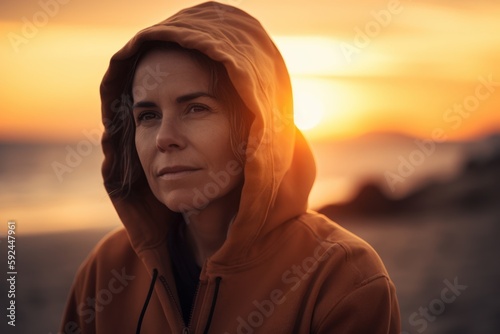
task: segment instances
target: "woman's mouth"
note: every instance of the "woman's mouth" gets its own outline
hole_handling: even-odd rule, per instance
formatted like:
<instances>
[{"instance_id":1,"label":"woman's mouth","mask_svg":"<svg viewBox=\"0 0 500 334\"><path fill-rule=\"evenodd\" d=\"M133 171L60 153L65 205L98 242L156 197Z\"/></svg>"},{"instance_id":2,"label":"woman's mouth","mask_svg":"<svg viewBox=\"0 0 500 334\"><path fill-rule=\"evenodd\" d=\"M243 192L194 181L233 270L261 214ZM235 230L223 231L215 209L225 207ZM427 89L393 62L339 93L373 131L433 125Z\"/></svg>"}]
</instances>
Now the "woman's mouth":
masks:
<instances>
[{"instance_id":1,"label":"woman's mouth","mask_svg":"<svg viewBox=\"0 0 500 334\"><path fill-rule=\"evenodd\" d=\"M170 166L162 168L158 171L157 176L162 179L167 180L172 180L181 178L189 175L195 172L200 170L200 168L189 166Z\"/></svg>"}]
</instances>

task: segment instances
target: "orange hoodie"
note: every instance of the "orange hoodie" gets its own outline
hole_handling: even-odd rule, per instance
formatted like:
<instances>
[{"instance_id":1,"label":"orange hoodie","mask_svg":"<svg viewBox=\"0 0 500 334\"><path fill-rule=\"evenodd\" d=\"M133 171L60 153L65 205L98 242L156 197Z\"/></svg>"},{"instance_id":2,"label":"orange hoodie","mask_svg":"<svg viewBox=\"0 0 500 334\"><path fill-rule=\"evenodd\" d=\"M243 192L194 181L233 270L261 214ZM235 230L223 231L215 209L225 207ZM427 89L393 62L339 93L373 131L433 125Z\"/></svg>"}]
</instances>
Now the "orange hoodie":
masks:
<instances>
[{"instance_id":1,"label":"orange hoodie","mask_svg":"<svg viewBox=\"0 0 500 334\"><path fill-rule=\"evenodd\" d=\"M224 334L281 333L400 333L399 309L394 286L377 254L368 244L322 215L307 210L307 199L315 177L315 166L312 154L302 135L294 126L290 79L282 57L265 31L257 20L237 8L213 2L208 2L182 11L162 22L141 31L113 57L101 86L103 120L106 128L102 142L105 158L102 170L106 188L125 228L114 232L101 241L80 268L73 285L61 327L63 333L134 333L140 322L140 333L209 333ZM113 123L133 57L142 43L148 40L172 41L185 48L198 50L214 60L223 63L233 84L246 105L255 115L248 137L243 187L238 213L229 229L224 245L204 263L189 323L183 321L167 244L167 235L178 216L158 202L143 179L135 183L128 196L118 196L115 187L118 178L112 171L120 145L121 129Z\"/></svg>"}]
</instances>

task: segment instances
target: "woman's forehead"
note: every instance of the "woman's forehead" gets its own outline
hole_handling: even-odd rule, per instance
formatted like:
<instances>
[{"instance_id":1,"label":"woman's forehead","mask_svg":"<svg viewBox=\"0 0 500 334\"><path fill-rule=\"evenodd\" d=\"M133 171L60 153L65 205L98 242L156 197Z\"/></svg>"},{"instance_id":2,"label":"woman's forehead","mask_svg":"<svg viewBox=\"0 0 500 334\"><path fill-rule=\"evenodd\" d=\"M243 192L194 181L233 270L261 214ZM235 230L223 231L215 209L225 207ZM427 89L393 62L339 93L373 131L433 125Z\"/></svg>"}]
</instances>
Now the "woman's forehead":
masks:
<instances>
[{"instance_id":1,"label":"woman's forehead","mask_svg":"<svg viewBox=\"0 0 500 334\"><path fill-rule=\"evenodd\" d=\"M154 75L158 77L167 77L168 75L183 72L192 72L201 75L208 75L208 70L204 68L197 62L193 58L187 51L179 50L157 49L153 49L144 54L139 61L135 70L134 76Z\"/></svg>"},{"instance_id":2,"label":"woman's forehead","mask_svg":"<svg viewBox=\"0 0 500 334\"><path fill-rule=\"evenodd\" d=\"M164 87L175 88L178 86L191 86L195 89L209 90L209 71L196 62L189 53L178 50L152 50L141 58L137 66L134 74L133 89L150 90L155 90Z\"/></svg>"}]
</instances>

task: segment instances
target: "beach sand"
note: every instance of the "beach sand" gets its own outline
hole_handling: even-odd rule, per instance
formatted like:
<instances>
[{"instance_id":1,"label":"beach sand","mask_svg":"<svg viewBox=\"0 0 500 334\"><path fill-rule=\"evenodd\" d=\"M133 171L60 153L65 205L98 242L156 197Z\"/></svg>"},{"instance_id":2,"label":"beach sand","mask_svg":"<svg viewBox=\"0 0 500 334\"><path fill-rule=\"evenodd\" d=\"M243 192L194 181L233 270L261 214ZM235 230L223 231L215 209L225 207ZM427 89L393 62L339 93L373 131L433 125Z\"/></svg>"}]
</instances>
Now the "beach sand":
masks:
<instances>
[{"instance_id":1,"label":"beach sand","mask_svg":"<svg viewBox=\"0 0 500 334\"><path fill-rule=\"evenodd\" d=\"M500 216L491 212L469 216L457 212L454 216L448 214L429 214L373 219L351 219L346 227L369 242L381 256L396 286L401 309L403 333L455 334L466 333L498 333L500 329L500 269L498 262L500 243L497 239L500 234ZM65 301L75 272L90 250L108 230L86 231L19 237L17 241L18 257L17 310L16 329L2 329L2 333L57 333ZM452 303L444 303L443 311L438 308L442 290L446 287L446 281L466 286ZM439 313L432 322L417 314L423 308L432 308Z\"/></svg>"}]
</instances>

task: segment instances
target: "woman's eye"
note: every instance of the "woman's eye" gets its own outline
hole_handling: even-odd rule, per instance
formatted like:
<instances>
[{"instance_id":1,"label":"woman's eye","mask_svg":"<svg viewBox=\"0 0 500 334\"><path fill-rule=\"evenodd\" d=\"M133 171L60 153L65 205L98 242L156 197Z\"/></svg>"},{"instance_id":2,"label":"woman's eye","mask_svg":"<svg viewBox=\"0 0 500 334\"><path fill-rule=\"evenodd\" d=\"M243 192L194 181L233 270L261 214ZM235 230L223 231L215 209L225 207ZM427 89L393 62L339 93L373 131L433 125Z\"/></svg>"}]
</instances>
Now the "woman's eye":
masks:
<instances>
[{"instance_id":1,"label":"woman's eye","mask_svg":"<svg viewBox=\"0 0 500 334\"><path fill-rule=\"evenodd\" d=\"M137 117L137 121L141 122L142 121L147 121L152 120L156 118L158 118L157 117L156 113L149 111L144 111L140 113L139 114Z\"/></svg>"},{"instance_id":2,"label":"woman's eye","mask_svg":"<svg viewBox=\"0 0 500 334\"><path fill-rule=\"evenodd\" d=\"M191 105L190 107L189 105L188 112L191 113L198 113L202 112L209 111L209 108L207 106L201 105Z\"/></svg>"}]
</instances>

